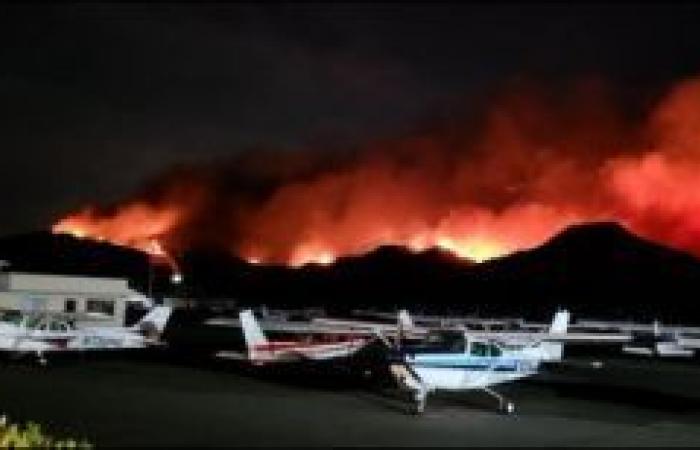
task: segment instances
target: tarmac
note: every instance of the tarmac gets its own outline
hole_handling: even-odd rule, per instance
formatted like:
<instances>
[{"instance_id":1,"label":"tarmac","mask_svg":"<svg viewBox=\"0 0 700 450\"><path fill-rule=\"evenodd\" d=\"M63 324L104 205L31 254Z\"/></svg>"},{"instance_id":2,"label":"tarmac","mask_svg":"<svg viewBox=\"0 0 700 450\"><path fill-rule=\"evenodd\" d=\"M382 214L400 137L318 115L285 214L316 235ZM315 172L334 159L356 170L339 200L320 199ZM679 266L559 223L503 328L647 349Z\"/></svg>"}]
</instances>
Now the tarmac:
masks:
<instances>
[{"instance_id":1,"label":"tarmac","mask_svg":"<svg viewBox=\"0 0 700 450\"><path fill-rule=\"evenodd\" d=\"M563 446L639 446L700 445L700 364L636 360L607 361L602 368L594 368L587 359L571 360L532 379L503 386L500 391L516 402L517 412L511 416L497 413L494 400L480 392L436 395L430 398L426 412L420 416L407 415L407 401L392 389L360 381L327 369L300 374L293 369L258 371L235 364L141 356L135 357L90 358L56 362L45 368L23 362L6 362L0 369L0 410L14 421L37 420L56 433L88 438L97 446L228 446L249 445L298 446Z\"/></svg>"}]
</instances>

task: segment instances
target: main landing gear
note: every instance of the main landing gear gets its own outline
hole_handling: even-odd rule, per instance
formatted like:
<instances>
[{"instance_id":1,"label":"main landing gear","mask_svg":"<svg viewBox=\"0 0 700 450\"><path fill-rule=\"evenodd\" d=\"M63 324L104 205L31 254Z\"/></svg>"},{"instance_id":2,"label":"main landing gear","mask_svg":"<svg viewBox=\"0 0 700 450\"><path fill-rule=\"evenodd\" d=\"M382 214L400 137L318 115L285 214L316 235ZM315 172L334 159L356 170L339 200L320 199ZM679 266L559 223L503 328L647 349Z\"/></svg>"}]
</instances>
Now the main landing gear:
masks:
<instances>
[{"instance_id":1,"label":"main landing gear","mask_svg":"<svg viewBox=\"0 0 700 450\"><path fill-rule=\"evenodd\" d=\"M48 363L47 359L46 359L44 354L42 351L38 351L36 357L37 355L37 362L38 362L40 366L45 367Z\"/></svg>"},{"instance_id":2,"label":"main landing gear","mask_svg":"<svg viewBox=\"0 0 700 450\"><path fill-rule=\"evenodd\" d=\"M511 415L515 413L515 404L511 401L508 400L503 396L489 387L483 387L482 389L484 392L497 399L499 403L498 410L501 413L507 415Z\"/></svg>"},{"instance_id":3,"label":"main landing gear","mask_svg":"<svg viewBox=\"0 0 700 450\"><path fill-rule=\"evenodd\" d=\"M415 415L421 415L425 410L427 400L428 390L422 384L420 388L413 391L413 402L411 410L411 413Z\"/></svg>"}]
</instances>

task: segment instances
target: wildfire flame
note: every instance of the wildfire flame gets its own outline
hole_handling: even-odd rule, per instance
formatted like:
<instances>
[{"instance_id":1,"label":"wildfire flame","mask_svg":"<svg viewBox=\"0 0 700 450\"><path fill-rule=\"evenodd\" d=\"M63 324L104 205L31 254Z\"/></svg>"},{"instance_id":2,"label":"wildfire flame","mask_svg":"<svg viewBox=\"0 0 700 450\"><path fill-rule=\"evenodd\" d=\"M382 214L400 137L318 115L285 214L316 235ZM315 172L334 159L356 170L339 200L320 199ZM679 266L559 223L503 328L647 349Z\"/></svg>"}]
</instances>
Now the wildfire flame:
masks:
<instances>
[{"instance_id":1,"label":"wildfire flame","mask_svg":"<svg viewBox=\"0 0 700 450\"><path fill-rule=\"evenodd\" d=\"M52 232L68 234L81 239L88 237L100 241L107 241L113 244L135 248L149 255L154 262L169 265L175 272L179 272L177 262L165 248L162 241L177 223L180 218L180 212L175 208L169 208L161 209L139 203L135 203L122 208L115 217L109 218L103 217L92 208L87 208L77 213L67 216L53 225Z\"/></svg>"},{"instance_id":2,"label":"wildfire flame","mask_svg":"<svg viewBox=\"0 0 700 450\"><path fill-rule=\"evenodd\" d=\"M480 127L452 123L406 137L369 142L346 160L326 166L307 164L315 169L284 172L273 163L258 161L241 171L254 181L266 186L261 193L251 194L232 183L231 168L201 166L180 177L163 177L158 195L136 196L108 210L87 208L58 220L52 231L93 238L133 247L174 262L170 254L201 243L223 246L254 264L283 263L295 267L310 263L330 265L341 256L366 252L384 244L401 245L418 252L435 246L474 261L483 261L540 244L569 225L586 221L615 220L638 234L700 255L700 79L690 79L676 85L639 121L631 121L606 97L604 87L584 82L561 100L515 88L489 104ZM179 195L184 185L200 187L196 197ZM319 152L298 152L294 157L313 161Z\"/></svg>"}]
</instances>

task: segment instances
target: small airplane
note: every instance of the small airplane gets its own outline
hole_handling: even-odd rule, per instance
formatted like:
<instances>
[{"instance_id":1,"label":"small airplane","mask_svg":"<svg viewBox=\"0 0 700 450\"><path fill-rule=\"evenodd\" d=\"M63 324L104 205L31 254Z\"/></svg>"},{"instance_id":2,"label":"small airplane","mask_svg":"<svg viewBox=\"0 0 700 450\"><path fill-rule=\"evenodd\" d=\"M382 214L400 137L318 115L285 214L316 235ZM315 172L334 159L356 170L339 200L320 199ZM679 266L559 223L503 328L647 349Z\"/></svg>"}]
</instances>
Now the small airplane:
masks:
<instances>
[{"instance_id":1,"label":"small airplane","mask_svg":"<svg viewBox=\"0 0 700 450\"><path fill-rule=\"evenodd\" d=\"M76 327L69 315L49 312L29 313L18 311L3 311L0 315L0 351L7 352L20 356L30 354L35 354L42 365L47 363L45 354L59 352L73 352L103 350L140 349L160 344L160 337L170 317L172 308L164 306L157 306L152 309L137 323L130 327Z\"/></svg>"},{"instance_id":2,"label":"small airplane","mask_svg":"<svg viewBox=\"0 0 700 450\"><path fill-rule=\"evenodd\" d=\"M372 321L347 319L325 318L313 318L308 326L321 330L325 330L339 332L350 332L362 335L370 335L376 337L379 332L384 336L392 336L396 339L400 340L407 339L417 339L421 338L427 334L430 328L416 325L407 310L402 309L396 314L391 316L394 322L387 323Z\"/></svg>"},{"instance_id":3,"label":"small airplane","mask_svg":"<svg viewBox=\"0 0 700 450\"><path fill-rule=\"evenodd\" d=\"M622 353L640 356L664 358L692 358L700 347L700 339L693 337L699 334L700 328L679 326L663 327L657 320L652 325L616 322L590 322L570 324L566 333L554 333L546 328L551 324L532 324L522 321L520 329L504 330L492 330L490 325L507 321L500 319L486 319L480 323L473 319L463 329L468 330L472 338L491 339L503 345L522 344L544 341L554 341L571 343L601 345L619 345ZM477 329L473 329L476 324L483 325ZM510 319L513 324L515 319Z\"/></svg>"},{"instance_id":4,"label":"small airplane","mask_svg":"<svg viewBox=\"0 0 700 450\"><path fill-rule=\"evenodd\" d=\"M657 320L650 324L614 321L579 320L570 327L578 332L568 334L579 342L599 344L604 343L621 343L621 352L630 355L660 358L692 358L700 347L700 327L678 326L664 326Z\"/></svg>"},{"instance_id":5,"label":"small airplane","mask_svg":"<svg viewBox=\"0 0 700 450\"><path fill-rule=\"evenodd\" d=\"M335 329L319 330L312 327L304 328L307 332L302 339L294 340L269 340L265 335L250 309L239 312L239 321L242 328L247 350L247 355L242 355L238 352L222 351L215 353L216 357L227 359L247 359L255 365L260 365L272 363L284 363L306 361L320 361L351 356L376 337L345 330L340 331ZM297 333L303 329L296 329Z\"/></svg>"},{"instance_id":6,"label":"small airplane","mask_svg":"<svg viewBox=\"0 0 700 450\"><path fill-rule=\"evenodd\" d=\"M499 410L509 414L515 412L515 405L490 387L528 377L537 373L541 363L560 361L562 357L563 343L550 340L552 336L566 336L570 315L567 310L556 312L548 334L542 334L537 342L528 341L512 342L506 345L489 338L473 337L468 330L433 330L420 344L395 347L386 339L382 340L393 353L390 363L389 371L401 387L413 392L413 413L422 413L425 409L428 393L440 390L452 391L481 390L494 397L499 401Z\"/></svg>"},{"instance_id":7,"label":"small airplane","mask_svg":"<svg viewBox=\"0 0 700 450\"><path fill-rule=\"evenodd\" d=\"M652 332L644 331L638 331L632 330L631 334L632 340L621 348L624 353L641 356L669 358L689 358L694 356L697 346L689 342L684 342L679 333L664 331L662 332L659 322L655 320Z\"/></svg>"}]
</instances>

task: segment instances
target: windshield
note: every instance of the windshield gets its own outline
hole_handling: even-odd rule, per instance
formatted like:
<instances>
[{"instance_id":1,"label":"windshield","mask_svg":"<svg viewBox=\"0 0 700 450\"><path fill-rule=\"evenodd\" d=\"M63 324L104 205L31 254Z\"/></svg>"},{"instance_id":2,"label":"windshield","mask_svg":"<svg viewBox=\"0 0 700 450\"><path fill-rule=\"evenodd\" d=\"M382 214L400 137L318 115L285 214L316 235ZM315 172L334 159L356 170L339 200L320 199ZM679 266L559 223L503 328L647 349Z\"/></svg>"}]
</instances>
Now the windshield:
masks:
<instances>
[{"instance_id":1,"label":"windshield","mask_svg":"<svg viewBox=\"0 0 700 450\"><path fill-rule=\"evenodd\" d=\"M471 343L470 352L471 356L492 357L496 357L501 356L502 352L500 348L496 345L492 343L488 343L476 341Z\"/></svg>"},{"instance_id":2,"label":"windshield","mask_svg":"<svg viewBox=\"0 0 700 450\"><path fill-rule=\"evenodd\" d=\"M26 328L31 329L35 329L39 328L42 322L42 317L40 316L31 316L27 318L26 323Z\"/></svg>"},{"instance_id":3,"label":"windshield","mask_svg":"<svg viewBox=\"0 0 700 450\"><path fill-rule=\"evenodd\" d=\"M23 318L21 312L17 311L2 311L0 314L0 322L10 323L16 325L20 325Z\"/></svg>"},{"instance_id":4,"label":"windshield","mask_svg":"<svg viewBox=\"0 0 700 450\"><path fill-rule=\"evenodd\" d=\"M427 335L420 343L410 346L409 350L413 352L426 353L464 353L465 349L465 340L462 332L450 331L441 331L439 332L433 332Z\"/></svg>"},{"instance_id":5,"label":"windshield","mask_svg":"<svg viewBox=\"0 0 700 450\"><path fill-rule=\"evenodd\" d=\"M74 327L68 322L59 318L57 318L45 315L34 315L28 317L26 320L25 325L27 329L44 331L59 332L66 332L72 330Z\"/></svg>"}]
</instances>

